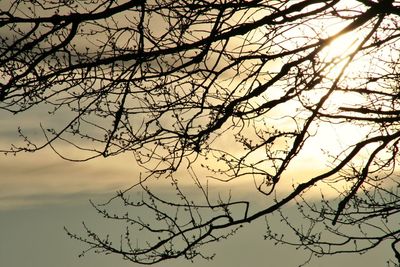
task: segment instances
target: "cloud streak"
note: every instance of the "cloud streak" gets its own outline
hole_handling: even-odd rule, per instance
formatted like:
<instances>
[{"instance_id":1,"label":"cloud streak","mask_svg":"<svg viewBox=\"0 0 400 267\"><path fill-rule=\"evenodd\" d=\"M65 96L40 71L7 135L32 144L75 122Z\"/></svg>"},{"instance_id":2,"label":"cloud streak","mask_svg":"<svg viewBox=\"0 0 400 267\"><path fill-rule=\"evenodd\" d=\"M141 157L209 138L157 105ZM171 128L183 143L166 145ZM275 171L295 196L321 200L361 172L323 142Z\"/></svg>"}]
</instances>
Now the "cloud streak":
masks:
<instances>
[{"instance_id":1,"label":"cloud streak","mask_svg":"<svg viewBox=\"0 0 400 267\"><path fill-rule=\"evenodd\" d=\"M1 174L0 175L0 209L6 209L18 206L34 204L43 201L51 201L64 196L79 193L103 193L118 190L133 184L139 176L133 156L125 155L104 159L99 158L92 161L80 163L70 162L60 159L51 150L44 150L38 152L4 156L1 156L0 165Z\"/></svg>"}]
</instances>

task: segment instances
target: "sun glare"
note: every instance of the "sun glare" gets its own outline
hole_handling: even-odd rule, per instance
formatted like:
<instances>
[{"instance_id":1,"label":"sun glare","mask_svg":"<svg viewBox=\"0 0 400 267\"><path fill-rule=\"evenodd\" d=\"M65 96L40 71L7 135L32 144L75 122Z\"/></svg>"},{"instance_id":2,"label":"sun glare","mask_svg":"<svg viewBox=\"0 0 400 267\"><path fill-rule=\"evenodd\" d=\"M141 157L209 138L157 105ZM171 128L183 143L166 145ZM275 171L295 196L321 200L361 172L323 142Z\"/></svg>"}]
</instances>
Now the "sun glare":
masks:
<instances>
[{"instance_id":1,"label":"sun glare","mask_svg":"<svg viewBox=\"0 0 400 267\"><path fill-rule=\"evenodd\" d=\"M362 38L361 34L351 32L343 35L339 36L330 42L328 46L323 49L320 54L321 58L324 62L337 62L341 61L345 58L352 54L360 43Z\"/></svg>"}]
</instances>

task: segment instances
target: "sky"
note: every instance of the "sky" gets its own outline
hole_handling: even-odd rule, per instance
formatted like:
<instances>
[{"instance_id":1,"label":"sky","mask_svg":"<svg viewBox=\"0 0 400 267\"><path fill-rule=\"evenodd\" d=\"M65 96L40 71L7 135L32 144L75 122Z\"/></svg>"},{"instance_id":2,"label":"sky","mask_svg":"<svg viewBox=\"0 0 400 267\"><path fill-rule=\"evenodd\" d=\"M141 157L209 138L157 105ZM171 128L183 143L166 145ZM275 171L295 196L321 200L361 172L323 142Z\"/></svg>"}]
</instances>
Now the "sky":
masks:
<instances>
[{"instance_id":1,"label":"sky","mask_svg":"<svg viewBox=\"0 0 400 267\"><path fill-rule=\"evenodd\" d=\"M101 255L90 253L83 257L77 257L86 247L77 241L69 239L63 229L65 227L79 234L82 230L82 221L102 232L114 233L116 229L99 217L89 203L89 198L95 202L101 202L108 199L118 190L131 185L139 170L134 165L129 155L123 155L119 157L95 160L83 163L72 163L59 158L50 149L34 153L0 156L0 238L0 266L15 267L110 267L140 266L139 265L124 261L120 257L113 255ZM297 266L307 259L305 252L294 248L280 245L276 246L270 241L263 241L265 224L262 219L245 227L236 235L227 240L209 246L206 250L217 253L214 261L197 260L192 263L181 260L170 261L154 266L194 266ZM362 266L383 266L390 250L378 249L364 255L343 255L331 256L313 260L308 266L351 266L355 267ZM13 139L10 131L0 130L2 144ZM2 122L8 117L3 114Z\"/></svg>"},{"instance_id":2,"label":"sky","mask_svg":"<svg viewBox=\"0 0 400 267\"><path fill-rule=\"evenodd\" d=\"M82 221L104 233L113 233L118 235L116 227L107 223L98 215L90 204L89 199L95 202L102 202L112 197L117 190L125 189L137 181L140 170L136 165L131 153L105 159L101 158L86 162L77 163L65 161L48 148L38 152L13 155L0 154L0 266L11 267L122 267L139 265L124 261L116 255L101 255L90 253L83 257L77 257L86 247L77 241L69 239L65 232L64 227L76 233L82 233ZM213 267L272 266L297 267L308 258L308 254L293 247L279 245L263 240L266 225L261 219L245 227L230 239L206 247L209 253L217 253L213 261L196 260L192 263L182 260L169 261L154 266L160 267L207 266ZM40 138L40 127L38 118L43 118L41 111L35 109L18 117L0 111L0 148L6 148L18 139L17 126L22 125L25 133ZM362 255L355 254L330 256L314 260L306 266L316 267L350 266L354 267L377 266L385 266L385 262L392 252L385 247ZM306 169L316 165L314 160L299 162ZM315 138L316 142L310 146L318 146L322 143L327 143L326 139ZM338 138L339 133L327 128L325 131L335 135L331 140ZM58 117L49 123L53 125L60 123ZM339 131L348 135L349 131ZM44 125L49 121L44 120Z\"/></svg>"},{"instance_id":3,"label":"sky","mask_svg":"<svg viewBox=\"0 0 400 267\"><path fill-rule=\"evenodd\" d=\"M83 193L69 194L65 196L36 196L42 199L42 203L34 205L23 205L9 209L0 210L0 265L10 267L48 267L52 266L67 267L140 266L132 263L122 261L119 257L92 254L79 258L78 255L84 247L75 241L68 239L63 230L64 225L73 230L78 231L81 227L81 221L85 220L89 225L96 225L101 219L94 212L87 202L87 198L98 199L103 199L109 194L103 193L98 194L87 192ZM209 249L217 253L216 259L208 263L201 259L193 263L178 261L173 261L156 265L157 266L270 266L297 266L306 258L303 252L290 247L275 246L270 242L262 240L263 225L262 221L247 227L229 240L214 245ZM379 251L362 256L356 255L343 255L314 260L309 266L344 266L360 266L383 266L384 253ZM33 181L37 176L32 176Z\"/></svg>"}]
</instances>

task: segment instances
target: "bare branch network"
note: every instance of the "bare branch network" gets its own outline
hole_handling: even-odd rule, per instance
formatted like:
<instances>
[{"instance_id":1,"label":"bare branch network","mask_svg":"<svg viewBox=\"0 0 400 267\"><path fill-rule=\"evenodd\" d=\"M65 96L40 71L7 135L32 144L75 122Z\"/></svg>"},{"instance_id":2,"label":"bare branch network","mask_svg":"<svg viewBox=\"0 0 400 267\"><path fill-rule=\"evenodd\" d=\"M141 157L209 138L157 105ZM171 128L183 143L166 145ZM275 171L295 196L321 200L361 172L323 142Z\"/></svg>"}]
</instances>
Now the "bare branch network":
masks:
<instances>
[{"instance_id":1,"label":"bare branch network","mask_svg":"<svg viewBox=\"0 0 400 267\"><path fill-rule=\"evenodd\" d=\"M213 258L205 252L205 245L228 238L244 225L263 218L267 219L265 238L308 250L311 257L340 253L360 253L390 243L394 256L387 261L397 267L400 261L399 188L398 158L400 105L400 52L400 1L386 0L278 0L274 1L254 0L153 0L149 1L89 0L85 1L19 0L0 3L0 109L17 115L41 108L59 121L57 125L48 127L42 117L36 122L42 133L43 139L24 133L24 125L18 130L21 141L1 150L6 153L31 152L49 147L66 160L82 161L130 152L143 168L140 182L128 190L122 191L104 205L93 205L106 219L127 224L121 237L104 237L85 226L86 236L67 233L72 237L85 242L91 252L121 254L124 259L143 264L151 264L173 258L184 257L191 260L197 257ZM167 195L156 185L165 181L165 177L176 194ZM285 234L277 232L273 222L277 217L287 228ZM65 147L79 151L79 158L60 151ZM238 190L247 190L253 198L239 197ZM285 211L291 205L297 205L297 215ZM190 180L193 186L181 185Z\"/></svg>"}]
</instances>

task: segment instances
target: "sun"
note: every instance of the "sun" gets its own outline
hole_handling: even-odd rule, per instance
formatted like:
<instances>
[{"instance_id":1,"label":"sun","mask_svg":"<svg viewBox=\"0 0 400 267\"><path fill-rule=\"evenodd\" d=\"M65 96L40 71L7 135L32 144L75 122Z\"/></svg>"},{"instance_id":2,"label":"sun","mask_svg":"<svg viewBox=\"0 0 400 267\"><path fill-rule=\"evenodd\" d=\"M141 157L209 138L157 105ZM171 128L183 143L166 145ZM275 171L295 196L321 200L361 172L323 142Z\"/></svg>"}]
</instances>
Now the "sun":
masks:
<instances>
[{"instance_id":1,"label":"sun","mask_svg":"<svg viewBox=\"0 0 400 267\"><path fill-rule=\"evenodd\" d=\"M361 49L366 37L362 31L355 32L350 32L336 37L331 41L318 53L318 57L321 64L326 68L324 72L325 72L326 77L333 79L337 78L339 74L340 75L345 76L351 73L359 72L363 70L366 66L367 61L366 56Z\"/></svg>"},{"instance_id":2,"label":"sun","mask_svg":"<svg viewBox=\"0 0 400 267\"><path fill-rule=\"evenodd\" d=\"M363 89L371 78L371 74L378 72L374 68L380 65L377 56L367 48L371 38L371 28L365 27L348 32L343 33L343 24L340 29L335 31L331 29L326 34L326 42L320 51L316 54L315 59L318 65L318 71L323 78L319 88L317 88L308 94L311 103L318 103L328 90L332 89L328 99L325 102L324 107L331 112L334 112L342 107L350 107L359 106L366 101L366 95L362 93Z\"/></svg>"}]
</instances>

